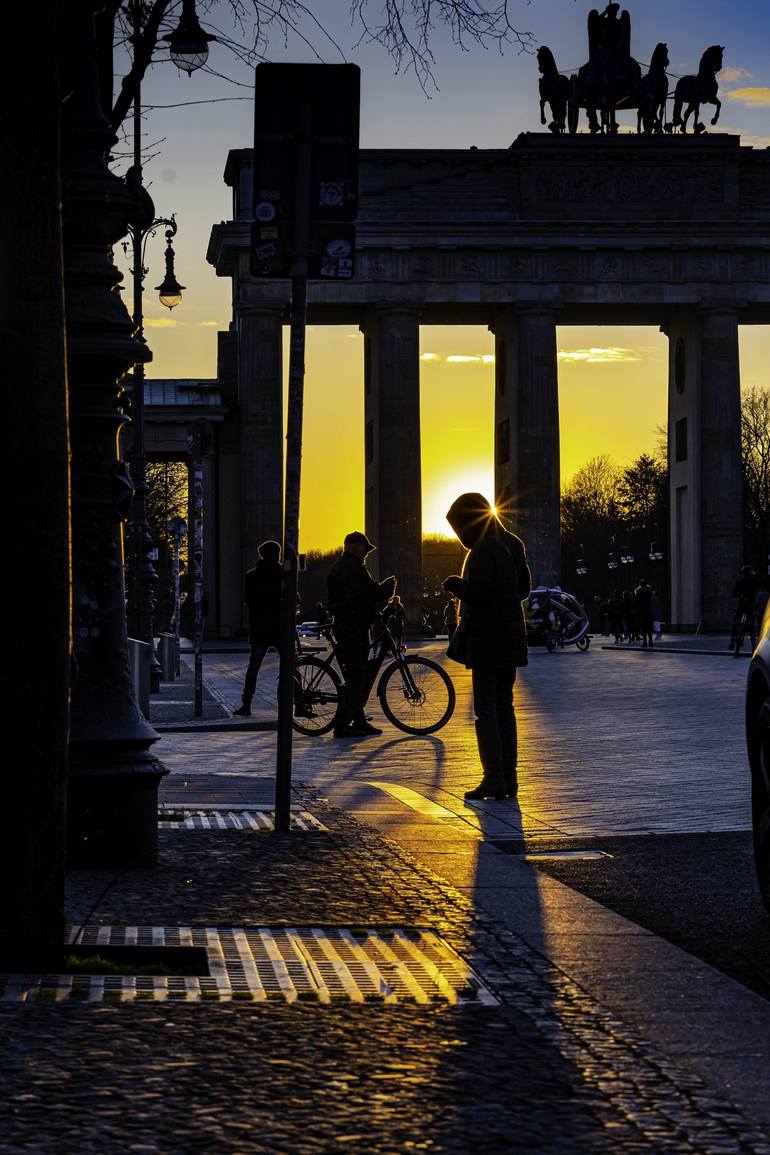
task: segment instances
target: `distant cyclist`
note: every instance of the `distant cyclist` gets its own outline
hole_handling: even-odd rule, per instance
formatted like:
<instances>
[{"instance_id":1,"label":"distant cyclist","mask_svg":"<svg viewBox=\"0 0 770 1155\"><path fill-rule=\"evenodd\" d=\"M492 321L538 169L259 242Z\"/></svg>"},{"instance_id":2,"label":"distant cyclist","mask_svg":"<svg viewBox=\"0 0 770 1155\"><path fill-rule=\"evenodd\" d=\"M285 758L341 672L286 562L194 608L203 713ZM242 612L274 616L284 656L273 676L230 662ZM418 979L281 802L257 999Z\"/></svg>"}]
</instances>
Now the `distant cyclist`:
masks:
<instances>
[{"instance_id":1,"label":"distant cyclist","mask_svg":"<svg viewBox=\"0 0 770 1155\"><path fill-rule=\"evenodd\" d=\"M756 609L758 590L767 588L767 585L757 574L753 567L746 565L741 568L740 575L733 588L731 597L739 599L737 605L733 621L731 637L729 648L734 650L741 621L745 613L752 650L756 647Z\"/></svg>"}]
</instances>

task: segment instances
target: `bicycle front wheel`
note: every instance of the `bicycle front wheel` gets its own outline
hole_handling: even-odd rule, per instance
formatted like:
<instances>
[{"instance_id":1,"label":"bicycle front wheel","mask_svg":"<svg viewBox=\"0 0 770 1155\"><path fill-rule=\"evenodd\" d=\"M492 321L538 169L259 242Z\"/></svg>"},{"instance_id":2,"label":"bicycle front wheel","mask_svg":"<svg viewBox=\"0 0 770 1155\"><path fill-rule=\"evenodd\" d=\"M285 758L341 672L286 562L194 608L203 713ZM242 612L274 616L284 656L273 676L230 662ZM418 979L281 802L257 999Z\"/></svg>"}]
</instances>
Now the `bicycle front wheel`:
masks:
<instances>
[{"instance_id":1,"label":"bicycle front wheel","mask_svg":"<svg viewBox=\"0 0 770 1155\"><path fill-rule=\"evenodd\" d=\"M341 681L336 671L328 664L312 656L298 658L295 669L295 687L292 725L295 729L302 733L313 736L325 734L333 727L337 712L341 695Z\"/></svg>"},{"instance_id":2,"label":"bicycle front wheel","mask_svg":"<svg viewBox=\"0 0 770 1155\"><path fill-rule=\"evenodd\" d=\"M435 732L446 724L454 711L455 703L455 690L450 677L440 666L428 659L416 656L399 657L385 671L378 685L378 698L384 714L393 725L408 733L427 734Z\"/></svg>"}]
</instances>

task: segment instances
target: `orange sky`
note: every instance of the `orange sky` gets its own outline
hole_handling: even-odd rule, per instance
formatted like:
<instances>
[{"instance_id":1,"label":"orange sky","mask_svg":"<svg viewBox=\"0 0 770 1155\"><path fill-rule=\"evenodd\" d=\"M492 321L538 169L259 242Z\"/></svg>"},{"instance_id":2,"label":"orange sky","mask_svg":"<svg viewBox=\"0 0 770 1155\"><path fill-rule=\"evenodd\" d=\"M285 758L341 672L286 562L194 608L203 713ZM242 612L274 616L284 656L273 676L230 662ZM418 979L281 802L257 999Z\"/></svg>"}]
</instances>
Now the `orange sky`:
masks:
<instances>
[{"instance_id":1,"label":"orange sky","mask_svg":"<svg viewBox=\"0 0 770 1155\"><path fill-rule=\"evenodd\" d=\"M667 372L667 339L654 327L562 327L558 328L560 425L562 477L567 480L587 459L607 452L621 466L655 447L657 426L666 422ZM492 496L494 345L492 334L480 326L422 327L421 332L421 403L424 533L449 533L444 514L455 495L465 490L478 490ZM363 447L363 338L355 327L310 327L307 342L300 544L303 550L335 548L351 528L364 526ZM207 352L199 360L201 376L214 376L215 327L190 326L153 329L147 333L164 376L189 375L192 332L203 333ZM741 328L742 384L770 386L770 326ZM286 330L285 367L288 363L288 334Z\"/></svg>"}]
</instances>

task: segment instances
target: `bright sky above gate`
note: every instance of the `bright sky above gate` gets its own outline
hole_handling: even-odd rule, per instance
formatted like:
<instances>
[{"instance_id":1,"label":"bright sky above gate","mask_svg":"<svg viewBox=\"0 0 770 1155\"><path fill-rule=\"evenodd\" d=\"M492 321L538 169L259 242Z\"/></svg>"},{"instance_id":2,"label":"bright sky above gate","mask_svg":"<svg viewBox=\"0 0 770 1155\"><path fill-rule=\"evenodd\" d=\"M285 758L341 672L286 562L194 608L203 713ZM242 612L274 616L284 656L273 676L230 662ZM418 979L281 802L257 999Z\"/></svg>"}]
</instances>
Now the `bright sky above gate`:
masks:
<instances>
[{"instance_id":1,"label":"bright sky above gate","mask_svg":"<svg viewBox=\"0 0 770 1155\"><path fill-rule=\"evenodd\" d=\"M207 72L181 76L160 49L143 87L145 174L159 216L177 215L177 276L187 288L182 304L169 315L151 289L163 276L163 234L148 243L145 303L146 335L155 356L147 377L213 377L216 373L216 332L230 321L230 281L218 279L204 258L212 223L231 218L230 192L221 180L229 148L252 147L252 72L221 44L213 43ZM503 54L473 46L462 53L440 27L432 39L437 87L425 97L412 72L396 75L385 51L376 45L355 46L361 30L349 22L350 0L319 0L308 5L344 55L309 21L299 26L319 55L298 37L286 46L276 37L267 57L275 61L355 61L362 69L361 147L507 147L521 131L540 131L536 58L511 46ZM558 329L562 474L566 479L588 458L606 452L623 464L656 445L656 429L666 418L666 339L653 328L562 328ZM355 328L311 328L308 339L301 548L333 548L351 527L363 527L363 341ZM442 515L456 493L471 487L491 494L493 339L483 328L423 328L421 366L425 532L449 532ZM657 41L668 43L671 76L695 72L702 52L711 44L725 45L725 66L719 77L722 112L716 130L740 134L745 145L770 148L770 4L765 0L643 0L631 0L632 56L645 65ZM590 4L581 0L510 0L511 24L552 49L559 69L569 73L588 59L586 19ZM741 329L742 384L770 386L770 327ZM201 20L205 28L236 39L226 0L219 0ZM370 0L370 17L378 11L381 0ZM631 127L634 113L619 117ZM131 136L115 153L130 149Z\"/></svg>"}]
</instances>

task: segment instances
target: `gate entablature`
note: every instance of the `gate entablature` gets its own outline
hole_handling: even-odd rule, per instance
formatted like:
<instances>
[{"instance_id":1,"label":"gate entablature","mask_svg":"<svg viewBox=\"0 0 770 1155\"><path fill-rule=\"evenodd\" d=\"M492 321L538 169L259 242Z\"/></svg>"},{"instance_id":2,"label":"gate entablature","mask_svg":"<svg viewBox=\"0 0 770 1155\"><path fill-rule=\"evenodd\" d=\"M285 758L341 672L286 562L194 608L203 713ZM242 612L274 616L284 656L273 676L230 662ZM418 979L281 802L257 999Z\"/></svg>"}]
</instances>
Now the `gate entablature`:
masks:
<instances>
[{"instance_id":1,"label":"gate entablature","mask_svg":"<svg viewBox=\"0 0 770 1155\"><path fill-rule=\"evenodd\" d=\"M508 150L364 150L361 159L356 277L348 282L313 282L310 287L310 323L359 321L369 306L379 301L422 306L424 324L468 308L481 320L485 306L535 300L557 300L567 311L562 320L570 324L572 306L583 321L587 305L627 307L695 302L729 295L761 321L762 306L770 307L770 154L739 147L739 137L720 135L695 138L554 136L523 133ZM220 275L234 276L237 306L285 308L288 297L287 282L252 279L248 266L251 201L251 150L231 152L225 176L235 191L235 220L213 227L208 256Z\"/></svg>"},{"instance_id":2,"label":"gate entablature","mask_svg":"<svg viewBox=\"0 0 770 1155\"><path fill-rule=\"evenodd\" d=\"M770 151L741 147L738 136L599 136L523 134L506 150L363 150L360 157L356 274L350 281L313 281L309 288L308 323L355 323L364 329L367 525L385 573L403 567L400 526L408 523L411 541L419 542L419 383L419 325L434 323L484 323L494 328L496 343L496 497L508 500L512 519L531 545L537 580L558 581L559 455L555 324L652 323L666 326L673 346L685 347L688 371L679 391L672 359L669 424L680 440L672 450L672 624L722 623L729 613L729 576L740 564L740 481L738 323L770 323ZM232 277L242 428L243 485L252 498L242 529L243 554L238 571L252 564L257 540L279 535L281 455L281 329L288 317L289 282L257 279L250 274L251 150L239 150L229 155L225 178L234 191L234 219L213 227L207 256L219 275ZM404 443L414 466L407 480L397 446ZM420 565L410 567L416 583Z\"/></svg>"}]
</instances>

